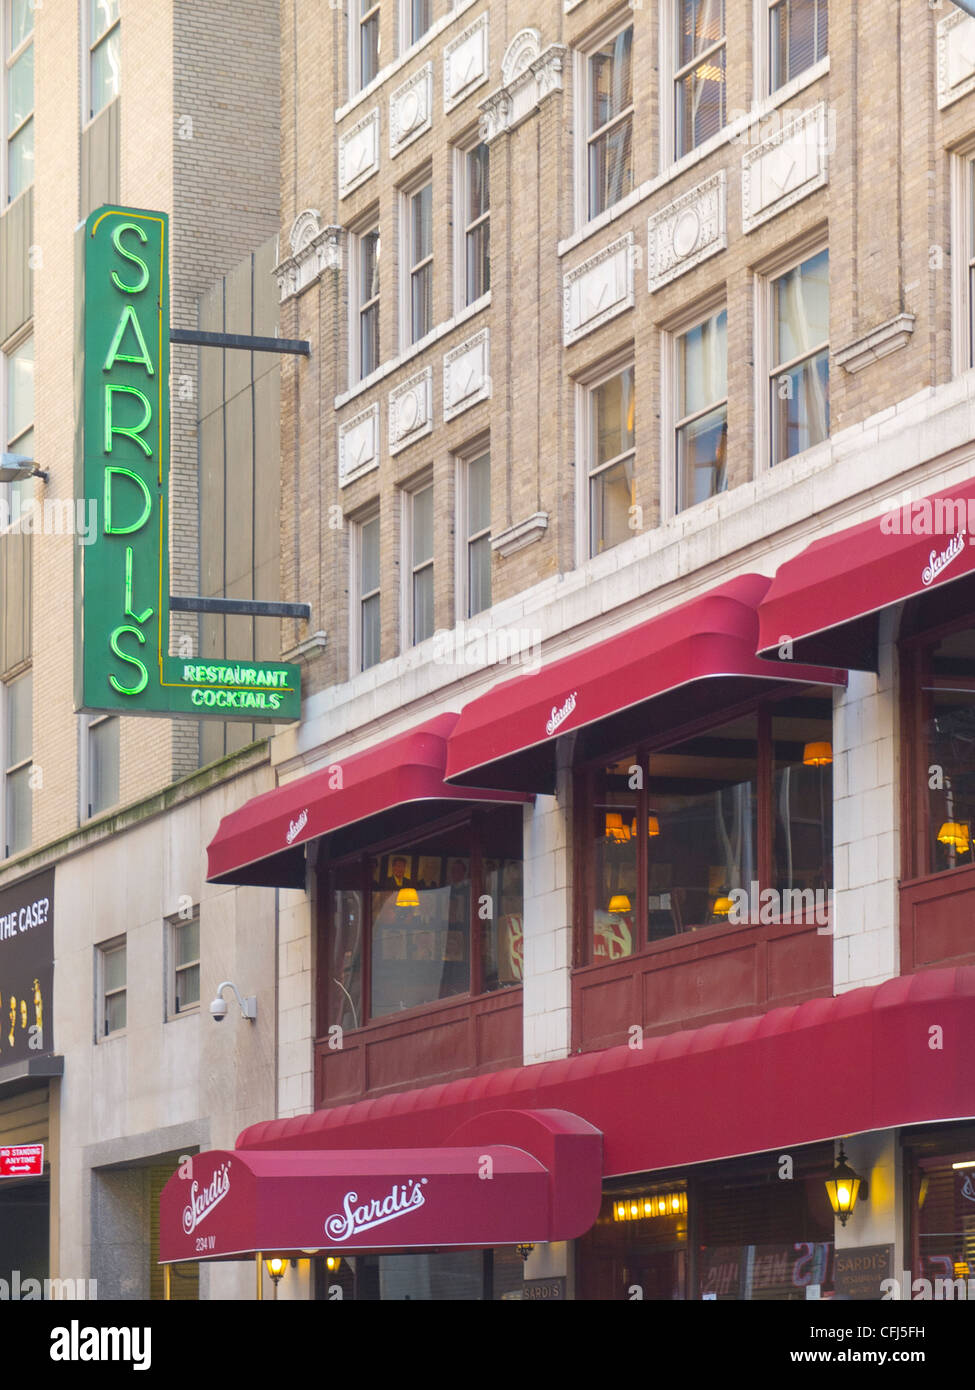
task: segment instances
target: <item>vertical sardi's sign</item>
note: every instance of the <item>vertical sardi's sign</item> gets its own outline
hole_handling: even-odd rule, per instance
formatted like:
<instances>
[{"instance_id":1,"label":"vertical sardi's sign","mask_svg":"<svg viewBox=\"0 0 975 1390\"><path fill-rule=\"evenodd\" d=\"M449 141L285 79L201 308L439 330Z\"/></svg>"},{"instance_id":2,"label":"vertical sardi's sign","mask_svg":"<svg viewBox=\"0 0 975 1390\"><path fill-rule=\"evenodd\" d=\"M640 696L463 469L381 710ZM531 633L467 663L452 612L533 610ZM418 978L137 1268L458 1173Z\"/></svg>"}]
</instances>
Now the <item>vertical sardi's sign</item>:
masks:
<instances>
[{"instance_id":1,"label":"vertical sardi's sign","mask_svg":"<svg viewBox=\"0 0 975 1390\"><path fill-rule=\"evenodd\" d=\"M168 215L126 208L102 207L88 217L83 230L77 357L80 396L79 437L76 452L76 493L99 518L94 541L76 548L75 703L80 710L138 715L187 715L284 722L300 717L299 669L294 665L176 657L169 654L169 334Z\"/></svg>"},{"instance_id":2,"label":"vertical sardi's sign","mask_svg":"<svg viewBox=\"0 0 975 1390\"><path fill-rule=\"evenodd\" d=\"M0 892L0 1069L9 1063L53 1053L53 964L54 870L50 869L23 880Z\"/></svg>"}]
</instances>

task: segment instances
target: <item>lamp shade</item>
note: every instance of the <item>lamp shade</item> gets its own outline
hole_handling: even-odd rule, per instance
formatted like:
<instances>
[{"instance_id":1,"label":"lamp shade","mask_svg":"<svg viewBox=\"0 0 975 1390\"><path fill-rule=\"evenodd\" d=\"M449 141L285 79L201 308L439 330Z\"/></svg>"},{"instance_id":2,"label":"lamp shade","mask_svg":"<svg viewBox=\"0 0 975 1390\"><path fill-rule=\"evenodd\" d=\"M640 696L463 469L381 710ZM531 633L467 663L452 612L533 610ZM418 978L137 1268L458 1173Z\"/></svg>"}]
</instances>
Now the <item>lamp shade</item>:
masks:
<instances>
[{"instance_id":1,"label":"lamp shade","mask_svg":"<svg viewBox=\"0 0 975 1390\"><path fill-rule=\"evenodd\" d=\"M940 827L937 837L938 841L953 848L959 853L968 853L970 849L970 825L966 822L945 821Z\"/></svg>"},{"instance_id":2,"label":"lamp shade","mask_svg":"<svg viewBox=\"0 0 975 1390\"><path fill-rule=\"evenodd\" d=\"M396 905L399 908L419 908L419 898L416 889L404 887L397 892Z\"/></svg>"},{"instance_id":3,"label":"lamp shade","mask_svg":"<svg viewBox=\"0 0 975 1390\"><path fill-rule=\"evenodd\" d=\"M631 910L631 903L628 896L621 894L611 896L608 906L608 912L616 915L629 913Z\"/></svg>"},{"instance_id":4,"label":"lamp shade","mask_svg":"<svg viewBox=\"0 0 975 1390\"><path fill-rule=\"evenodd\" d=\"M713 915L727 917L732 909L733 903L731 898L726 896L721 896L716 899L711 910Z\"/></svg>"},{"instance_id":5,"label":"lamp shade","mask_svg":"<svg viewBox=\"0 0 975 1390\"><path fill-rule=\"evenodd\" d=\"M831 764L833 760L832 744L828 741L815 741L804 744L803 754L803 766L822 766Z\"/></svg>"}]
</instances>

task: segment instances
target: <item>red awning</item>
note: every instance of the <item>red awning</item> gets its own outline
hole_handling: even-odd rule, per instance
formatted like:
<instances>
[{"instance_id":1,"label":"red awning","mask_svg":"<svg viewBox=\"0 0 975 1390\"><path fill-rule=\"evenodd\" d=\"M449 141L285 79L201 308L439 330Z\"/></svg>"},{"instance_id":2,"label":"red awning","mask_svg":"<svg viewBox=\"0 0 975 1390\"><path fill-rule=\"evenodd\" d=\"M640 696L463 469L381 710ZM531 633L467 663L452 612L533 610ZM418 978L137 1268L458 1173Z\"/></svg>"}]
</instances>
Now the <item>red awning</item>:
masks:
<instances>
[{"instance_id":1,"label":"red awning","mask_svg":"<svg viewBox=\"0 0 975 1390\"><path fill-rule=\"evenodd\" d=\"M957 582L975 573L975 526L969 534L969 508L975 523L975 479L915 502L891 509L873 519L814 541L779 569L759 608L760 631L757 650L768 659L791 660L835 662L854 669L877 670L878 616L884 608ZM941 607L940 621L951 615Z\"/></svg>"},{"instance_id":2,"label":"red awning","mask_svg":"<svg viewBox=\"0 0 975 1390\"><path fill-rule=\"evenodd\" d=\"M223 818L208 848L208 882L304 887L304 844L317 837L365 822L372 838L407 831L458 802L524 801L524 795L458 788L444 783L447 739L459 716L448 712L382 743L258 796Z\"/></svg>"},{"instance_id":3,"label":"red awning","mask_svg":"<svg viewBox=\"0 0 975 1390\"><path fill-rule=\"evenodd\" d=\"M555 662L534 673L499 684L464 708L449 739L446 778L458 784L554 791L556 738L585 729L587 758L730 707L781 682L846 684L845 671L794 666L775 672L755 655L758 627L757 608L771 581L765 576L745 574L596 645Z\"/></svg>"},{"instance_id":4,"label":"red awning","mask_svg":"<svg viewBox=\"0 0 975 1390\"><path fill-rule=\"evenodd\" d=\"M238 1137L238 1150L410 1147L443 1143L465 1123L487 1125L491 1112L502 1107L567 1110L603 1133L603 1174L612 1177L707 1162L888 1128L975 1118L970 1040L975 1034L975 966L935 969L737 1021L645 1039L641 1050L623 1046L542 1064L505 1070L251 1126ZM941 1047L932 1046L931 1025L939 1025Z\"/></svg>"},{"instance_id":5,"label":"red awning","mask_svg":"<svg viewBox=\"0 0 975 1390\"><path fill-rule=\"evenodd\" d=\"M238 1257L253 1253L329 1250L352 1252L456 1246L477 1247L571 1239L581 1235L597 1218L601 1197L601 1135L576 1117L555 1112L498 1112L462 1129L441 1146L398 1149L217 1150L186 1159L162 1191L160 1202L160 1262Z\"/></svg>"}]
</instances>

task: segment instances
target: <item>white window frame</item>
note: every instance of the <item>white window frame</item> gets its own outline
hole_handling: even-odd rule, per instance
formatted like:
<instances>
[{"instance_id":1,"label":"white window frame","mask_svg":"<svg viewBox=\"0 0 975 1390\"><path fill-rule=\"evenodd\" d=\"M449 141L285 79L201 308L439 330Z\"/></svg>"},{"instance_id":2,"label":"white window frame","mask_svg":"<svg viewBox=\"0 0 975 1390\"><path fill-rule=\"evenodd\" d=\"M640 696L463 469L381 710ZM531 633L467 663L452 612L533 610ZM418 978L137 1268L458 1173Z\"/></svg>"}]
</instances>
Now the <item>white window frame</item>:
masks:
<instances>
[{"instance_id":1,"label":"white window frame","mask_svg":"<svg viewBox=\"0 0 975 1390\"><path fill-rule=\"evenodd\" d=\"M3 786L0 801L0 822L2 858L7 859L30 848L34 838L31 832L26 844L18 848L8 849L9 826L8 819L7 777L31 767L33 762L33 716L31 720L31 751L28 756L8 765L7 760L9 725L10 687L22 681L32 678L32 669L29 664L25 669L19 670L3 679L0 695L0 745L3 751Z\"/></svg>"},{"instance_id":2,"label":"white window frame","mask_svg":"<svg viewBox=\"0 0 975 1390\"><path fill-rule=\"evenodd\" d=\"M466 212L469 201L468 156L483 142L487 146L489 162L489 180L491 162L490 149L475 128L453 146L454 228L454 312L459 313L469 308L490 302L490 285L483 295L468 301L467 296L467 238L472 229L486 223L490 229L491 212L490 199L487 212L470 224L466 223ZM490 275L490 251L488 263Z\"/></svg>"},{"instance_id":3,"label":"white window frame","mask_svg":"<svg viewBox=\"0 0 975 1390\"><path fill-rule=\"evenodd\" d=\"M2 199L0 210L7 208L15 199L10 194L9 144L12 139L33 123L36 109L36 86L30 115L23 120L13 133L7 127L7 108L9 85L9 70L34 42L36 26L32 26L30 33L15 50L9 48L13 13L11 0L0 0L0 102L3 123L3 141L0 153L0 179L2 183ZM17 199L33 185L33 179L16 195ZM32 16L36 11L36 0L29 6ZM36 85L36 67L34 73Z\"/></svg>"},{"instance_id":4,"label":"white window frame","mask_svg":"<svg viewBox=\"0 0 975 1390\"><path fill-rule=\"evenodd\" d=\"M110 714L82 714L79 718L80 750L79 763L79 815L81 823L91 820L109 811L121 803L121 742L120 738L121 726L119 716ZM91 745L91 730L110 719L118 720L119 736L119 795L115 802L96 810L91 810L91 776L92 770Z\"/></svg>"},{"instance_id":5,"label":"white window frame","mask_svg":"<svg viewBox=\"0 0 975 1390\"><path fill-rule=\"evenodd\" d=\"M33 336L33 328L31 323L12 337L0 353L0 452L25 453L17 444L36 428L36 401L30 424L24 427L15 437L8 434L10 413L10 366L14 356ZM33 488L32 480L25 480L19 483L0 483L0 496L6 503L8 515L12 515L14 495L17 490L24 496L29 496ZM19 529L19 524L2 525L4 517L0 516L0 534L7 530Z\"/></svg>"},{"instance_id":6,"label":"white window frame","mask_svg":"<svg viewBox=\"0 0 975 1390\"><path fill-rule=\"evenodd\" d=\"M785 273L829 247L827 230L821 226L812 230L801 239L784 248L755 271L754 292L754 370L755 396L754 400L755 476L760 476L772 470L771 453L772 440L770 383L773 366L773 283ZM776 370L789 367L788 363L775 363ZM819 349L815 349L798 360L813 356ZM789 462L783 458L776 466Z\"/></svg>"},{"instance_id":7,"label":"white window frame","mask_svg":"<svg viewBox=\"0 0 975 1390\"><path fill-rule=\"evenodd\" d=\"M727 97L728 53L728 6L731 0L723 0L723 36L707 50L681 68L678 63L678 19L681 0L666 0L660 7L660 47L661 95L666 88L669 94L667 101L660 99L661 168L666 169L678 161L692 156L725 128L728 122ZM718 49L723 49L725 58L725 103L724 118L719 131L680 155L677 150L678 121L677 114L678 78L703 62Z\"/></svg>"},{"instance_id":8,"label":"white window frame","mask_svg":"<svg viewBox=\"0 0 975 1390\"><path fill-rule=\"evenodd\" d=\"M398 0L398 11L399 53L404 54L416 45L420 44L430 33L436 21L436 0L429 0L430 6L430 21L425 30L420 34L413 36L412 31L412 0Z\"/></svg>"},{"instance_id":9,"label":"white window frame","mask_svg":"<svg viewBox=\"0 0 975 1390\"><path fill-rule=\"evenodd\" d=\"M601 386L630 367L634 367L634 396L637 390L635 349L632 342L575 380L576 534L577 566L600 556L591 554L591 487L590 452L592 436L592 418L594 393ZM621 454L600 467L601 473L627 455ZM634 477L636 477L637 446L634 442ZM635 434L639 424L638 417L635 421Z\"/></svg>"},{"instance_id":10,"label":"white window frame","mask_svg":"<svg viewBox=\"0 0 975 1390\"><path fill-rule=\"evenodd\" d=\"M374 0L365 14L362 13L360 0L349 0L348 11L349 39L349 94L350 100L363 91L378 77L382 67L382 0ZM376 59L376 73L367 84L361 81L362 31L364 23L375 14L378 18L378 39Z\"/></svg>"},{"instance_id":11,"label":"white window frame","mask_svg":"<svg viewBox=\"0 0 975 1390\"><path fill-rule=\"evenodd\" d=\"M92 94L91 67L94 51L104 43L112 33L120 29L121 19L121 5L119 17L92 43L90 29L90 0L80 0L81 6L82 77L81 86L82 111L81 116L82 130L88 127L112 102L107 103L96 111L92 112Z\"/></svg>"},{"instance_id":12,"label":"white window frame","mask_svg":"<svg viewBox=\"0 0 975 1390\"><path fill-rule=\"evenodd\" d=\"M436 302L435 247L436 219L434 214L432 167L428 164L398 189L400 270L399 321L399 347L402 354L424 340L436 328ZM412 233L411 200L428 186L431 187L431 254L414 263L412 259ZM412 286L414 274L427 266L431 267L431 322L426 333L415 339L412 335Z\"/></svg>"},{"instance_id":13,"label":"white window frame","mask_svg":"<svg viewBox=\"0 0 975 1390\"><path fill-rule=\"evenodd\" d=\"M429 568L434 576L434 586L436 571L436 514L434 506L435 494L431 497L431 507L434 523L431 539L432 547L430 558L414 566L412 553L413 545L413 509L417 495L434 488L432 469L427 469L400 489L401 505L401 560L400 571L402 578L400 600L400 630L403 635L402 646L403 652L417 644L414 620L416 575ZM426 641L436 630L435 618L432 632L419 640ZM434 588L434 603L437 598Z\"/></svg>"},{"instance_id":14,"label":"white window frame","mask_svg":"<svg viewBox=\"0 0 975 1390\"><path fill-rule=\"evenodd\" d=\"M819 63L829 58L828 26L829 22L827 5L827 49L821 58L816 58L799 73L793 75L777 86L773 88L772 33L773 11L792 0L755 0L754 53L754 64L756 95L759 101L772 96L810 71Z\"/></svg>"},{"instance_id":15,"label":"white window frame","mask_svg":"<svg viewBox=\"0 0 975 1390\"><path fill-rule=\"evenodd\" d=\"M382 550L380 533L379 573L380 581L379 587L364 594L361 589L362 529L371 522L380 520L380 507L377 501L350 521L350 564L349 661L350 677L354 677L382 661L381 643L379 659L368 667L363 668L362 635L362 606L365 600L375 595L382 601Z\"/></svg>"},{"instance_id":16,"label":"white window frame","mask_svg":"<svg viewBox=\"0 0 975 1390\"><path fill-rule=\"evenodd\" d=\"M457 622L464 622L490 610L494 600L492 575L492 604L475 614L470 614L470 574L469 551L472 542L492 534L492 526L471 535L467 528L469 489L469 466L487 454L490 468L491 451L489 435L485 434L466 445L454 454L455 476L455 535L456 539L455 556L455 609Z\"/></svg>"},{"instance_id":17,"label":"white window frame","mask_svg":"<svg viewBox=\"0 0 975 1390\"><path fill-rule=\"evenodd\" d=\"M721 286L670 323L661 333L660 376L661 398L661 456L662 464L659 493L661 522L678 515L677 458L677 430L680 424L693 420L694 414L683 420L678 416L679 374L679 339L728 307L725 287ZM710 409L717 408L722 402L718 401ZM728 407L727 395L723 403Z\"/></svg>"},{"instance_id":18,"label":"white window frame","mask_svg":"<svg viewBox=\"0 0 975 1390\"><path fill-rule=\"evenodd\" d=\"M956 249L952 261L951 307L952 315L952 372L956 376L975 366L975 236L972 229L975 216L975 193L972 188L975 177L975 140L970 140L952 155L950 170L951 194L951 247Z\"/></svg>"},{"instance_id":19,"label":"white window frame","mask_svg":"<svg viewBox=\"0 0 975 1390\"><path fill-rule=\"evenodd\" d=\"M202 987L196 1001L188 1004L178 1005L178 976L195 965L199 967L201 963L199 952L195 961L177 965L177 939L181 929L195 923L199 932L200 922L200 908L196 903L187 917L179 914L166 918L167 1004L167 1021L200 1012Z\"/></svg>"},{"instance_id":20,"label":"white window frame","mask_svg":"<svg viewBox=\"0 0 975 1390\"><path fill-rule=\"evenodd\" d=\"M380 265L380 293L365 306L361 300L362 286L361 253L365 238L374 232L379 234L381 256L382 231L378 208L374 208L349 235L349 389L353 388L373 373L362 373L362 345L361 324L363 312L374 303L377 308L377 318L381 313L382 283ZM380 354L375 370L382 365L382 337L380 332Z\"/></svg>"},{"instance_id":21,"label":"white window frame","mask_svg":"<svg viewBox=\"0 0 975 1390\"><path fill-rule=\"evenodd\" d=\"M96 1044L126 1035L128 1024L128 997L127 938L124 934L96 944L95 949L95 1013L94 1028ZM125 985L106 990L106 957L119 951L125 952ZM122 1027L106 1032L106 999L119 995L125 995L126 1022Z\"/></svg>"},{"instance_id":22,"label":"white window frame","mask_svg":"<svg viewBox=\"0 0 975 1390\"><path fill-rule=\"evenodd\" d=\"M577 133L574 154L574 195L576 229L580 230L619 204L615 203L589 218L590 195L589 184L589 147L597 132L589 132L589 116L591 108L590 61L597 51L628 28L633 28L634 32L631 53L631 72L637 37L632 4L621 10L617 10L613 16L586 37L581 46L573 50L573 83L575 94L575 129ZM631 121L631 159L633 163L633 190L637 188L636 169L636 135L635 102L631 101L631 107L608 124L621 124L625 118Z\"/></svg>"}]
</instances>

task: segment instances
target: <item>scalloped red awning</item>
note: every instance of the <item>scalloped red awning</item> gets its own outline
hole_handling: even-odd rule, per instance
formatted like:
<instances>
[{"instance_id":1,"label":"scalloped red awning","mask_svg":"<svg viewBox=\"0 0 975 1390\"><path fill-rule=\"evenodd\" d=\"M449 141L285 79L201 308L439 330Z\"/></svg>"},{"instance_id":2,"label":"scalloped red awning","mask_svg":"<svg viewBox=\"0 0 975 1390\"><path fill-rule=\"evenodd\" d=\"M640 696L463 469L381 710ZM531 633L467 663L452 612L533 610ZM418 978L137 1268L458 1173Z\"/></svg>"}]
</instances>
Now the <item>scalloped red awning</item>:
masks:
<instances>
[{"instance_id":1,"label":"scalloped red awning","mask_svg":"<svg viewBox=\"0 0 975 1390\"><path fill-rule=\"evenodd\" d=\"M304 887L304 844L312 839L366 821L376 829L376 836L410 830L423 819L430 820L452 803L496 802L525 802L525 795L453 787L444 782L447 740L459 716L447 712L397 736L256 797L223 818L208 848L208 882L295 887Z\"/></svg>"},{"instance_id":2,"label":"scalloped red awning","mask_svg":"<svg viewBox=\"0 0 975 1390\"><path fill-rule=\"evenodd\" d=\"M835 662L854 669L877 670L878 615L886 607L946 586L975 572L975 529L969 534L968 517L975 514L975 479L911 503L893 507L877 517L817 540L780 567L759 607L759 654L775 660L786 641L792 660Z\"/></svg>"},{"instance_id":3,"label":"scalloped red awning","mask_svg":"<svg viewBox=\"0 0 975 1390\"><path fill-rule=\"evenodd\" d=\"M759 604L772 582L765 576L746 573L618 635L555 662L534 673L498 684L464 708L448 741L446 779L452 783L544 792L555 791L555 746L561 736L582 730L591 741L586 757L717 712L756 694L776 688L776 682L845 685L845 671L791 665L776 670L756 656Z\"/></svg>"}]
</instances>

